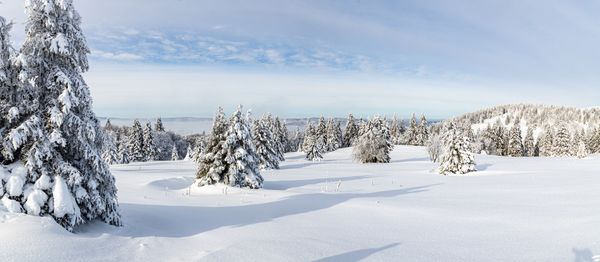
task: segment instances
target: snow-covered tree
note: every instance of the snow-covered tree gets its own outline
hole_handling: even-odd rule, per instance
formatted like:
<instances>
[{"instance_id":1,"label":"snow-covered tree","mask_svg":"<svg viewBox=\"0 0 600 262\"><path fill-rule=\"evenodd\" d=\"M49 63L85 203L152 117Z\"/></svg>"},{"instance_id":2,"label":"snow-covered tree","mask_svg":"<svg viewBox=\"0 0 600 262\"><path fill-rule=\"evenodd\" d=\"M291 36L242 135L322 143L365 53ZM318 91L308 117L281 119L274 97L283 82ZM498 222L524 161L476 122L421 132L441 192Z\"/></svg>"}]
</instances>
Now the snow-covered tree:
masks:
<instances>
[{"instance_id":1,"label":"snow-covered tree","mask_svg":"<svg viewBox=\"0 0 600 262\"><path fill-rule=\"evenodd\" d=\"M476 171L476 166L473 153L468 150L469 146L468 138L463 135L461 131L457 130L458 129L451 125L444 135L444 152L442 157L439 171L441 175L456 174L465 174L471 172Z\"/></svg>"},{"instance_id":2,"label":"snow-covered tree","mask_svg":"<svg viewBox=\"0 0 600 262\"><path fill-rule=\"evenodd\" d=\"M432 162L436 163L438 162L440 157L443 152L443 142L441 136L437 134L433 134L431 135L430 135L428 140L426 144L428 153Z\"/></svg>"},{"instance_id":3,"label":"snow-covered tree","mask_svg":"<svg viewBox=\"0 0 600 262\"><path fill-rule=\"evenodd\" d=\"M255 120L252 127L252 131L254 143L258 157L259 167L261 169L279 169L279 158L276 151L276 142L273 138L273 134L266 118L264 118L259 120Z\"/></svg>"},{"instance_id":4,"label":"snow-covered tree","mask_svg":"<svg viewBox=\"0 0 600 262\"><path fill-rule=\"evenodd\" d=\"M585 142L582 140L580 140L578 144L577 155L577 156L579 159L586 158L588 154Z\"/></svg>"},{"instance_id":5,"label":"snow-covered tree","mask_svg":"<svg viewBox=\"0 0 600 262\"><path fill-rule=\"evenodd\" d=\"M429 134L428 128L427 126L428 124L425 115L422 115L418 126L417 129L417 133L416 144L419 145L425 145L426 141L428 140Z\"/></svg>"},{"instance_id":6,"label":"snow-covered tree","mask_svg":"<svg viewBox=\"0 0 600 262\"><path fill-rule=\"evenodd\" d=\"M343 142L342 137L341 129L338 123L332 118L327 121L326 128L326 139L325 143L327 147L327 152L332 152L340 148L341 148Z\"/></svg>"},{"instance_id":7,"label":"snow-covered tree","mask_svg":"<svg viewBox=\"0 0 600 262\"><path fill-rule=\"evenodd\" d=\"M176 146L174 145L172 149L171 155L171 159L172 161L176 161L180 159L178 151Z\"/></svg>"},{"instance_id":8,"label":"snow-covered tree","mask_svg":"<svg viewBox=\"0 0 600 262\"><path fill-rule=\"evenodd\" d=\"M510 130L508 136L508 146L507 155L509 156L516 157L520 157L524 156L523 143L522 144L521 130L519 126L520 125L514 125Z\"/></svg>"},{"instance_id":9,"label":"snow-covered tree","mask_svg":"<svg viewBox=\"0 0 600 262\"><path fill-rule=\"evenodd\" d=\"M138 120L134 120L134 123L129 133L128 142L127 148L129 153L129 160L133 162L141 162L146 161L146 158L144 148L144 132L140 123Z\"/></svg>"},{"instance_id":10,"label":"snow-covered tree","mask_svg":"<svg viewBox=\"0 0 600 262\"><path fill-rule=\"evenodd\" d=\"M105 131L113 131L114 129L114 128L109 118L108 120L107 118L104 128Z\"/></svg>"},{"instance_id":11,"label":"snow-covered tree","mask_svg":"<svg viewBox=\"0 0 600 262\"><path fill-rule=\"evenodd\" d=\"M540 150L540 155L543 156L553 156L554 144L554 136L553 131L551 128L547 127L545 130L544 135L539 138L538 141L539 146Z\"/></svg>"},{"instance_id":12,"label":"snow-covered tree","mask_svg":"<svg viewBox=\"0 0 600 262\"><path fill-rule=\"evenodd\" d=\"M309 123L306 129L304 137L304 141L302 146L303 150L306 154L306 159L312 161L320 161L323 157L322 155L325 151L325 146L323 142L322 137L318 135L316 129L313 125Z\"/></svg>"},{"instance_id":13,"label":"snow-covered tree","mask_svg":"<svg viewBox=\"0 0 600 262\"><path fill-rule=\"evenodd\" d=\"M527 130L523 145L525 156L531 157L536 156L536 152L535 143L533 132L533 127L528 127Z\"/></svg>"},{"instance_id":14,"label":"snow-covered tree","mask_svg":"<svg viewBox=\"0 0 600 262\"><path fill-rule=\"evenodd\" d=\"M419 140L419 125L418 127L417 122L415 114L414 113L411 118L410 124L407 130L405 135L406 141L408 145L419 145L420 141Z\"/></svg>"},{"instance_id":15,"label":"snow-covered tree","mask_svg":"<svg viewBox=\"0 0 600 262\"><path fill-rule=\"evenodd\" d=\"M219 108L214 118L212 130L207 140L206 147L203 154L198 155L199 168L197 173L198 185L201 186L219 183L224 183L225 179L225 172L228 164L225 160L227 151L225 149L226 138L226 133L228 129L228 124L222 108Z\"/></svg>"},{"instance_id":16,"label":"snow-covered tree","mask_svg":"<svg viewBox=\"0 0 600 262\"><path fill-rule=\"evenodd\" d=\"M102 156L105 162L110 165L120 163L118 154L118 150L116 144L114 132L109 131L105 131L104 133L103 146L103 151Z\"/></svg>"},{"instance_id":17,"label":"snow-covered tree","mask_svg":"<svg viewBox=\"0 0 600 262\"><path fill-rule=\"evenodd\" d=\"M155 144L154 137L150 122L147 122L146 125L143 130L143 152L145 161L152 161L156 160L157 149Z\"/></svg>"},{"instance_id":18,"label":"snow-covered tree","mask_svg":"<svg viewBox=\"0 0 600 262\"><path fill-rule=\"evenodd\" d=\"M572 143L571 135L566 125L565 124L561 124L558 128L555 137L554 144L553 156L571 156L573 155L571 151L572 145L571 147Z\"/></svg>"},{"instance_id":19,"label":"snow-covered tree","mask_svg":"<svg viewBox=\"0 0 600 262\"><path fill-rule=\"evenodd\" d=\"M14 63L14 51L11 45L9 33L13 24L7 22L4 18L0 16L0 128L0 133L2 137L5 137L5 131L11 130L12 128L16 127L16 118L18 118L17 114L19 111L18 102L16 96L19 82L17 76L18 70ZM0 162L3 161L1 154L0 156Z\"/></svg>"},{"instance_id":20,"label":"snow-covered tree","mask_svg":"<svg viewBox=\"0 0 600 262\"><path fill-rule=\"evenodd\" d=\"M128 138L123 135L119 133L117 133L117 139L116 137L117 145L118 163L121 164L129 164L131 160L130 159L128 145Z\"/></svg>"},{"instance_id":21,"label":"snow-covered tree","mask_svg":"<svg viewBox=\"0 0 600 262\"><path fill-rule=\"evenodd\" d=\"M26 4L26 37L16 64L19 68L20 85L14 96L16 102L11 109L11 123L6 130L3 146L4 162L11 162L16 164L10 171L10 179L20 181L19 185L23 185L22 190L14 190L4 197L20 204L23 210L31 215L52 216L56 222L68 230L73 230L75 226L97 219L113 225L121 225L121 220L116 193L115 180L101 154L103 139L103 133L98 120L92 110L92 102L89 90L81 74L88 70L87 54L89 50L80 27L81 19L70 0L28 0Z\"/></svg>"},{"instance_id":22,"label":"snow-covered tree","mask_svg":"<svg viewBox=\"0 0 600 262\"><path fill-rule=\"evenodd\" d=\"M184 158L185 161L189 161L192 160L192 154L193 150L191 146L192 145L188 145L187 149L186 150L186 154Z\"/></svg>"},{"instance_id":23,"label":"snow-covered tree","mask_svg":"<svg viewBox=\"0 0 600 262\"><path fill-rule=\"evenodd\" d=\"M345 147L349 147L353 145L354 141L358 138L359 128L353 115L349 114L343 137L344 141L343 146Z\"/></svg>"},{"instance_id":24,"label":"snow-covered tree","mask_svg":"<svg viewBox=\"0 0 600 262\"><path fill-rule=\"evenodd\" d=\"M224 183L232 186L245 187L257 189L262 187L263 179L260 173L258 165L258 156L255 149L250 128L247 117L242 114L242 108L241 106L234 112L229 121L229 127L225 134L224 150L226 153L225 160L227 165L225 170Z\"/></svg>"},{"instance_id":25,"label":"snow-covered tree","mask_svg":"<svg viewBox=\"0 0 600 262\"><path fill-rule=\"evenodd\" d=\"M353 149L354 159L361 163L389 163L390 159L389 152L393 149L393 145L391 141L391 136L387 125L387 121L377 116L375 116L369 121L365 125L363 133L358 139Z\"/></svg>"},{"instance_id":26,"label":"snow-covered tree","mask_svg":"<svg viewBox=\"0 0 600 262\"><path fill-rule=\"evenodd\" d=\"M390 131L392 139L392 143L395 145L401 145L403 142L403 133L402 129L401 124L398 120L396 116L395 115L390 126Z\"/></svg>"},{"instance_id":27,"label":"snow-covered tree","mask_svg":"<svg viewBox=\"0 0 600 262\"><path fill-rule=\"evenodd\" d=\"M155 125L155 130L158 132L165 132L164 126L162 122L162 120L159 116L159 118L157 118Z\"/></svg>"}]
</instances>

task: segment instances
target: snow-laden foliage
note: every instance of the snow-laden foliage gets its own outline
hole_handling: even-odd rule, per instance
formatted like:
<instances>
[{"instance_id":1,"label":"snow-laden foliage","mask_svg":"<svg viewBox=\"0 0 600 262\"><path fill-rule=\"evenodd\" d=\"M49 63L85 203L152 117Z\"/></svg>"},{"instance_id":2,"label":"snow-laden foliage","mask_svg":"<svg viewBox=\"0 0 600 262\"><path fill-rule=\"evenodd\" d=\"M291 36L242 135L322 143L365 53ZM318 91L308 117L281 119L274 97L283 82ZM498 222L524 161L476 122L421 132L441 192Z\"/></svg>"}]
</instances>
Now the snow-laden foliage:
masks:
<instances>
[{"instance_id":1,"label":"snow-laden foliage","mask_svg":"<svg viewBox=\"0 0 600 262\"><path fill-rule=\"evenodd\" d=\"M173 146L171 154L171 159L172 161L176 161L180 159L180 157L176 146Z\"/></svg>"},{"instance_id":2,"label":"snow-laden foliage","mask_svg":"<svg viewBox=\"0 0 600 262\"><path fill-rule=\"evenodd\" d=\"M443 150L443 142L441 136L442 135L433 134L435 135L431 135L426 143L427 150L431 161L435 163L437 163L440 159L441 154L442 156Z\"/></svg>"},{"instance_id":3,"label":"snow-laden foliage","mask_svg":"<svg viewBox=\"0 0 600 262\"><path fill-rule=\"evenodd\" d=\"M343 146L346 147L350 147L353 145L359 134L359 127L356 122L356 120L352 114L349 114L344 132L343 139L344 139Z\"/></svg>"},{"instance_id":4,"label":"snow-laden foliage","mask_svg":"<svg viewBox=\"0 0 600 262\"><path fill-rule=\"evenodd\" d=\"M133 126L129 132L128 143L127 147L129 154L129 160L133 162L142 162L146 160L144 148L144 133L141 125L139 121L135 119Z\"/></svg>"},{"instance_id":5,"label":"snow-laden foliage","mask_svg":"<svg viewBox=\"0 0 600 262\"><path fill-rule=\"evenodd\" d=\"M157 118L155 125L155 130L158 132L165 132L165 130L164 126L162 122L162 120L159 116L159 118Z\"/></svg>"},{"instance_id":6,"label":"snow-laden foliage","mask_svg":"<svg viewBox=\"0 0 600 262\"><path fill-rule=\"evenodd\" d=\"M306 129L302 146L303 151L306 155L306 159L310 161L320 161L323 157L323 155L326 151L326 147L322 137L317 133L318 131L310 122Z\"/></svg>"},{"instance_id":7,"label":"snow-laden foliage","mask_svg":"<svg viewBox=\"0 0 600 262\"><path fill-rule=\"evenodd\" d=\"M156 160L157 150L155 144L154 138L153 131L149 122L147 122L143 130L143 149L142 149L145 161L152 161Z\"/></svg>"},{"instance_id":8,"label":"snow-laden foliage","mask_svg":"<svg viewBox=\"0 0 600 262\"><path fill-rule=\"evenodd\" d=\"M92 101L89 90L81 74L88 70L87 54L89 50L80 27L81 19L70 0L26 0L26 37L14 64L18 71L18 88L9 91L11 96L2 102L12 105L8 113L10 119L3 132L3 142L2 153L5 163L10 164L9 192L3 196L3 201L14 211L22 211L34 215L51 216L62 226L69 230L80 224L96 219L115 225L121 225L114 178L101 154L105 136L91 107Z\"/></svg>"},{"instance_id":9,"label":"snow-laden foliage","mask_svg":"<svg viewBox=\"0 0 600 262\"><path fill-rule=\"evenodd\" d=\"M342 147L343 141L343 136L341 128L340 123L331 118L327 121L326 128L326 136L325 134L326 139L325 142L327 149L328 152L332 152Z\"/></svg>"},{"instance_id":10,"label":"snow-laden foliage","mask_svg":"<svg viewBox=\"0 0 600 262\"><path fill-rule=\"evenodd\" d=\"M277 148L277 141L273 139L274 134L269 126L268 117L265 116L261 119L254 120L252 131L254 143L258 157L259 167L261 169L279 169L279 163L280 159L278 155Z\"/></svg>"},{"instance_id":11,"label":"snow-laden foliage","mask_svg":"<svg viewBox=\"0 0 600 262\"><path fill-rule=\"evenodd\" d=\"M410 124L406 132L406 143L409 145L419 145L420 140L419 133L419 126L418 128L416 117L414 113L411 118Z\"/></svg>"},{"instance_id":12,"label":"snow-laden foliage","mask_svg":"<svg viewBox=\"0 0 600 262\"><path fill-rule=\"evenodd\" d=\"M114 132L105 130L104 135L104 139L103 151L102 156L106 163L110 165L114 164L118 164L120 163L118 150L117 145L116 136Z\"/></svg>"},{"instance_id":13,"label":"snow-laden foliage","mask_svg":"<svg viewBox=\"0 0 600 262\"><path fill-rule=\"evenodd\" d=\"M390 163L390 152L393 148L393 145L391 141L391 137L387 121L377 116L375 116L364 125L362 133L355 144L353 149L354 159L361 163Z\"/></svg>"},{"instance_id":14,"label":"snow-laden foliage","mask_svg":"<svg viewBox=\"0 0 600 262\"><path fill-rule=\"evenodd\" d=\"M521 130L519 126L515 125L509 130L508 135L508 142L507 155L510 156L515 157L519 157L524 156L523 142L521 135Z\"/></svg>"},{"instance_id":15,"label":"snow-laden foliage","mask_svg":"<svg viewBox=\"0 0 600 262\"><path fill-rule=\"evenodd\" d=\"M228 129L228 124L225 118L225 115L222 108L219 108L214 118L211 134L207 139L207 143L203 154L200 155L198 160L199 168L197 173L198 185L202 186L220 183L224 183L225 179L225 173L227 166L225 159L227 153L225 149L226 138L225 134Z\"/></svg>"},{"instance_id":16,"label":"snow-laden foliage","mask_svg":"<svg viewBox=\"0 0 600 262\"><path fill-rule=\"evenodd\" d=\"M444 152L442 156L439 171L439 173L443 175L454 174L465 174L471 172L476 171L476 166L474 156L474 154L469 151L469 141L468 137L464 136L462 131L458 130L455 126L451 124L444 133Z\"/></svg>"}]
</instances>

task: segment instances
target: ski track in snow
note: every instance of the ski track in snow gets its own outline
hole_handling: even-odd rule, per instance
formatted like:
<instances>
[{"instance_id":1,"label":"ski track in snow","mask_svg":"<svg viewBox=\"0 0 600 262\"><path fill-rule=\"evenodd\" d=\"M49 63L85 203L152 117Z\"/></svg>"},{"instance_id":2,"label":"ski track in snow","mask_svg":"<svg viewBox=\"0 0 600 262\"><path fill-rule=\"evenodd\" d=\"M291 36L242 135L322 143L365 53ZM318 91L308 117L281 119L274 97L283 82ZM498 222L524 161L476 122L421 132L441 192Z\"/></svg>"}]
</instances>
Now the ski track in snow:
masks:
<instances>
[{"instance_id":1,"label":"ski track in snow","mask_svg":"<svg viewBox=\"0 0 600 262\"><path fill-rule=\"evenodd\" d=\"M592 156L584 160L569 158L508 158L493 156L476 156L478 172L462 176L441 176L434 172L436 165L429 162L424 148L400 146L393 151L391 164L356 164L351 159L351 149L343 149L326 155L322 162L307 162L300 153L289 153L280 170L263 171L265 182L263 190L240 189L217 186L199 188L193 185L196 166L187 161L138 163L113 166L112 170L117 180L124 225L118 229L97 221L78 228L75 234L68 233L51 219L8 213L0 207L0 252L2 261L359 261L600 261L600 196L600 158Z\"/></svg>"}]
</instances>

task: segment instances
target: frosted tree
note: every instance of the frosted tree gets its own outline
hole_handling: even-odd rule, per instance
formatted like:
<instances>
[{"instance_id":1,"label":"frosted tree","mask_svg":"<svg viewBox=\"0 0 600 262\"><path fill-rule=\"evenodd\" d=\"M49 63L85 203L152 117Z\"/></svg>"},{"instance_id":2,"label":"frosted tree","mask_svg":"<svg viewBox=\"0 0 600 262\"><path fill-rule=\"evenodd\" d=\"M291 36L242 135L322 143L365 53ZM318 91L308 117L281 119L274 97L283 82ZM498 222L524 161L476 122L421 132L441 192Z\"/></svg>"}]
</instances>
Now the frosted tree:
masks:
<instances>
[{"instance_id":1,"label":"frosted tree","mask_svg":"<svg viewBox=\"0 0 600 262\"><path fill-rule=\"evenodd\" d=\"M193 150L191 146L192 145L188 145L187 149L186 150L186 154L184 158L185 161L189 161L192 160L192 154Z\"/></svg>"},{"instance_id":2,"label":"frosted tree","mask_svg":"<svg viewBox=\"0 0 600 262\"><path fill-rule=\"evenodd\" d=\"M116 142L117 140L117 145L118 163L121 164L129 164L131 160L130 159L128 145L128 138L123 135L119 133L117 133L117 137Z\"/></svg>"},{"instance_id":3,"label":"frosted tree","mask_svg":"<svg viewBox=\"0 0 600 262\"><path fill-rule=\"evenodd\" d=\"M540 148L540 155L543 156L553 156L554 154L554 136L553 131L551 128L547 127L543 136L542 136L538 139L538 143Z\"/></svg>"},{"instance_id":4,"label":"frosted tree","mask_svg":"<svg viewBox=\"0 0 600 262\"><path fill-rule=\"evenodd\" d=\"M207 143L203 153L198 156L199 169L197 173L198 185L201 186L219 183L224 183L225 179L225 172L228 164L225 160L227 151L225 149L226 137L226 133L228 129L228 124L222 108L219 108L214 118L212 130L207 139Z\"/></svg>"},{"instance_id":5,"label":"frosted tree","mask_svg":"<svg viewBox=\"0 0 600 262\"><path fill-rule=\"evenodd\" d=\"M114 135L114 132L108 131L104 133L104 138L103 151L102 156L105 162L110 165L114 164L118 164L120 162L119 160L118 151Z\"/></svg>"},{"instance_id":6,"label":"frosted tree","mask_svg":"<svg viewBox=\"0 0 600 262\"><path fill-rule=\"evenodd\" d=\"M303 145L303 150L306 154L306 159L312 161L319 161L323 158L322 154L324 153L324 149L325 147L321 137L316 133L316 128L309 123L305 132L304 140Z\"/></svg>"},{"instance_id":7,"label":"frosted tree","mask_svg":"<svg viewBox=\"0 0 600 262\"><path fill-rule=\"evenodd\" d=\"M152 161L156 160L157 151L154 139L154 137L150 122L147 122L146 125L143 130L143 149L142 149L144 156L144 160L147 161Z\"/></svg>"},{"instance_id":8,"label":"frosted tree","mask_svg":"<svg viewBox=\"0 0 600 262\"><path fill-rule=\"evenodd\" d=\"M401 125L396 116L395 115L390 126L390 131L392 139L392 143L395 145L400 145L403 143L402 138L403 134L401 129Z\"/></svg>"},{"instance_id":9,"label":"frosted tree","mask_svg":"<svg viewBox=\"0 0 600 262\"><path fill-rule=\"evenodd\" d=\"M588 154L585 142L583 140L579 140L577 151L577 155L576 156L580 159L586 158L588 155Z\"/></svg>"},{"instance_id":10,"label":"frosted tree","mask_svg":"<svg viewBox=\"0 0 600 262\"><path fill-rule=\"evenodd\" d=\"M19 84L17 76L18 70L13 62L14 58L14 51L11 45L9 33L13 24L7 23L5 19L0 16L0 128L0 132L3 138L6 134L3 132L15 127L17 115L19 111L18 102L15 96ZM0 161L2 157L0 154Z\"/></svg>"},{"instance_id":11,"label":"frosted tree","mask_svg":"<svg viewBox=\"0 0 600 262\"><path fill-rule=\"evenodd\" d=\"M17 181L24 187L19 190L12 190L4 198L18 203L24 211L31 215L52 216L56 222L68 230L73 230L75 226L97 219L113 225L121 225L121 220L116 193L115 180L101 154L103 139L103 133L98 120L92 110L92 101L89 90L81 74L88 70L87 54L89 50L80 27L81 19L70 0L28 0L26 4L26 37L16 64L19 68L20 85L14 97L16 102L11 109L11 123L6 130L2 153L5 161L14 163L9 180Z\"/></svg>"},{"instance_id":12,"label":"frosted tree","mask_svg":"<svg viewBox=\"0 0 600 262\"><path fill-rule=\"evenodd\" d=\"M468 149L469 147L469 141L458 129L451 125L444 135L444 152L441 161L439 171L441 175L456 174L465 174L471 172L476 171L476 166L474 156Z\"/></svg>"},{"instance_id":13,"label":"frosted tree","mask_svg":"<svg viewBox=\"0 0 600 262\"><path fill-rule=\"evenodd\" d=\"M129 160L133 162L142 162L146 160L144 148L144 132L140 123L138 120L134 120L134 123L130 131L129 135L127 148L129 153Z\"/></svg>"},{"instance_id":14,"label":"frosted tree","mask_svg":"<svg viewBox=\"0 0 600 262\"><path fill-rule=\"evenodd\" d=\"M283 125L279 118L277 116L274 120L269 114L269 119L271 122L271 127L270 127L272 134L272 138L275 143L273 145L277 156L279 161L285 161L285 148L284 144L287 143L287 134L286 136L287 130L283 130Z\"/></svg>"},{"instance_id":15,"label":"frosted tree","mask_svg":"<svg viewBox=\"0 0 600 262\"><path fill-rule=\"evenodd\" d=\"M419 140L419 127L418 127L416 118L415 114L413 114L411 119L410 124L406 132L406 141L408 145L419 145L420 141Z\"/></svg>"},{"instance_id":16,"label":"frosted tree","mask_svg":"<svg viewBox=\"0 0 600 262\"><path fill-rule=\"evenodd\" d=\"M114 129L114 128L110 120L111 119L107 119L106 124L105 122L104 130L107 131L113 131Z\"/></svg>"},{"instance_id":17,"label":"frosted tree","mask_svg":"<svg viewBox=\"0 0 600 262\"><path fill-rule=\"evenodd\" d=\"M257 189L262 187L263 179L260 173L258 165L258 156L255 149L250 128L247 117L242 114L242 108L241 106L234 112L229 121L229 127L225 134L224 150L226 154L225 159L227 165L225 170L224 183L232 186L245 187Z\"/></svg>"},{"instance_id":18,"label":"frosted tree","mask_svg":"<svg viewBox=\"0 0 600 262\"><path fill-rule=\"evenodd\" d=\"M344 147L348 147L352 146L354 142L358 137L359 128L353 115L349 114L343 137L344 141L343 145Z\"/></svg>"},{"instance_id":19,"label":"frosted tree","mask_svg":"<svg viewBox=\"0 0 600 262\"><path fill-rule=\"evenodd\" d=\"M430 159L432 162L437 163L440 159L440 157L443 152L443 142L441 136L437 134L432 134L426 143L427 149Z\"/></svg>"},{"instance_id":20,"label":"frosted tree","mask_svg":"<svg viewBox=\"0 0 600 262\"><path fill-rule=\"evenodd\" d=\"M159 116L159 118L157 118L155 125L155 130L158 132L165 132L164 126L163 125L162 120Z\"/></svg>"},{"instance_id":21,"label":"frosted tree","mask_svg":"<svg viewBox=\"0 0 600 262\"><path fill-rule=\"evenodd\" d=\"M427 120L426 121L425 115L422 115L418 126L417 128L416 143L418 145L425 145L425 143L428 139L429 135Z\"/></svg>"},{"instance_id":22,"label":"frosted tree","mask_svg":"<svg viewBox=\"0 0 600 262\"><path fill-rule=\"evenodd\" d=\"M342 139L341 130L339 125L334 119L330 119L327 121L326 128L326 142L325 142L327 149L328 152L331 152L341 148L343 142Z\"/></svg>"},{"instance_id":23,"label":"frosted tree","mask_svg":"<svg viewBox=\"0 0 600 262\"><path fill-rule=\"evenodd\" d=\"M276 143L273 139L273 134L266 118L259 120L255 120L252 128L253 140L256 150L258 157L259 169L279 169L279 158L276 151Z\"/></svg>"},{"instance_id":24,"label":"frosted tree","mask_svg":"<svg viewBox=\"0 0 600 262\"><path fill-rule=\"evenodd\" d=\"M558 128L556 133L553 154L553 156L571 156L573 155L571 151L572 146L572 142L571 135L566 125L565 124L561 124Z\"/></svg>"},{"instance_id":25,"label":"frosted tree","mask_svg":"<svg viewBox=\"0 0 600 262\"><path fill-rule=\"evenodd\" d=\"M353 149L354 159L361 163L390 163L390 152L393 148L393 145L391 141L391 136L385 120L377 116L375 116L369 121L365 125L363 133L358 139Z\"/></svg>"},{"instance_id":26,"label":"frosted tree","mask_svg":"<svg viewBox=\"0 0 600 262\"><path fill-rule=\"evenodd\" d=\"M171 159L172 161L176 161L180 159L178 151L176 146L174 145L172 149L171 155Z\"/></svg>"},{"instance_id":27,"label":"frosted tree","mask_svg":"<svg viewBox=\"0 0 600 262\"><path fill-rule=\"evenodd\" d=\"M535 139L534 141L533 131L533 127L528 127L527 130L523 145L525 156L531 157L536 156Z\"/></svg>"},{"instance_id":28,"label":"frosted tree","mask_svg":"<svg viewBox=\"0 0 600 262\"><path fill-rule=\"evenodd\" d=\"M508 136L509 136L508 141L508 148L507 152L508 156L516 157L520 157L524 156L522 139L521 134L521 130L519 126L520 125L514 125L510 130Z\"/></svg>"}]
</instances>

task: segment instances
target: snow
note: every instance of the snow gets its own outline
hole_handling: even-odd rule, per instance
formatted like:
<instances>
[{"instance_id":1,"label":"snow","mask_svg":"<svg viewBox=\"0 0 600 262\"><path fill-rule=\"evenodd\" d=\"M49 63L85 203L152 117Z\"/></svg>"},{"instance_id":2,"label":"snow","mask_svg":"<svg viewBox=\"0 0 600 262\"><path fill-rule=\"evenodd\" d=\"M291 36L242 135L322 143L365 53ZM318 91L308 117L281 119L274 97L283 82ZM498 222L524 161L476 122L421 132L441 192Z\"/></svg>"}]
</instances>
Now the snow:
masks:
<instances>
[{"instance_id":1,"label":"snow","mask_svg":"<svg viewBox=\"0 0 600 262\"><path fill-rule=\"evenodd\" d=\"M79 213L76 211L78 208L72 194L70 193L65 180L60 176L55 177L55 183L52 194L54 199L53 205L54 207L54 215L59 218L65 217L67 215L73 215Z\"/></svg>"},{"instance_id":2,"label":"snow","mask_svg":"<svg viewBox=\"0 0 600 262\"><path fill-rule=\"evenodd\" d=\"M593 257L600 252L600 156L593 155L584 160L573 158L510 158L476 155L478 171L465 176L442 176L434 172L438 165L429 162L424 147L397 146L391 154L391 164L359 164L352 161L351 147L326 154L321 162L306 161L300 153L286 154L287 161L281 163L281 170L264 170L264 188L260 190L233 188L218 185L200 188L193 185L196 168L191 161L151 162L111 166L116 177L124 224L119 228L96 222L77 228L74 234L69 233L49 218L6 213L0 208L0 239L11 239L0 244L0 253L3 261L94 261L415 261L593 261Z\"/></svg>"},{"instance_id":3,"label":"snow","mask_svg":"<svg viewBox=\"0 0 600 262\"><path fill-rule=\"evenodd\" d=\"M7 181L5 187L6 185L6 192L11 196L19 196L21 195L23 191L23 187L25 182L27 171L24 167L20 166L13 169L10 176Z\"/></svg>"}]
</instances>

